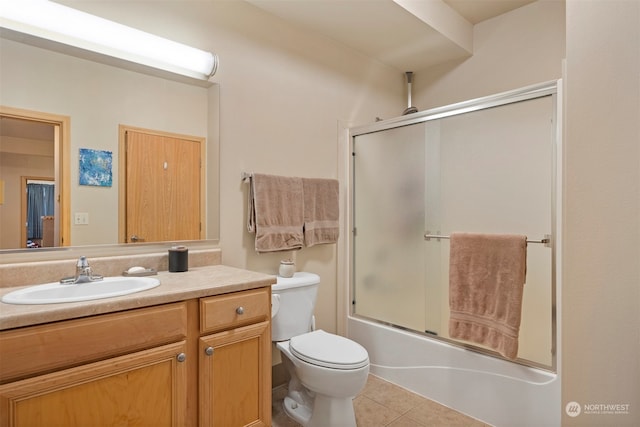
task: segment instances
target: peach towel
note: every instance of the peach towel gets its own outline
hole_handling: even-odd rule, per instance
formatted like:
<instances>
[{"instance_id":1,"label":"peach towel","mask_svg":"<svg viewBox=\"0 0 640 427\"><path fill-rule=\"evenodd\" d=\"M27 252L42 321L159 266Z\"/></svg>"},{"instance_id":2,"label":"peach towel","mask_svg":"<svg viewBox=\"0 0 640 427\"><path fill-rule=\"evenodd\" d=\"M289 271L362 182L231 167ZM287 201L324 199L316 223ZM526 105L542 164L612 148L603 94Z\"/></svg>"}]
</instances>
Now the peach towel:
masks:
<instances>
[{"instance_id":1,"label":"peach towel","mask_svg":"<svg viewBox=\"0 0 640 427\"><path fill-rule=\"evenodd\" d=\"M255 239L255 249L258 253L301 249L304 241L303 228L304 215L303 200L303 187L301 178L261 174L252 174L250 186L248 209L248 231L256 234Z\"/></svg>"},{"instance_id":2,"label":"peach towel","mask_svg":"<svg viewBox=\"0 0 640 427\"><path fill-rule=\"evenodd\" d=\"M506 358L516 359L518 350L518 338L521 319L522 299L526 274L526 235L497 235L470 233L453 233L450 237L450 293L449 298L450 308L449 337L465 340L487 346L497 351Z\"/></svg>"},{"instance_id":3,"label":"peach towel","mask_svg":"<svg viewBox=\"0 0 640 427\"><path fill-rule=\"evenodd\" d=\"M337 243L339 235L339 184L337 180L333 179L303 178L304 206L304 238L306 246L309 247L319 244Z\"/></svg>"}]
</instances>

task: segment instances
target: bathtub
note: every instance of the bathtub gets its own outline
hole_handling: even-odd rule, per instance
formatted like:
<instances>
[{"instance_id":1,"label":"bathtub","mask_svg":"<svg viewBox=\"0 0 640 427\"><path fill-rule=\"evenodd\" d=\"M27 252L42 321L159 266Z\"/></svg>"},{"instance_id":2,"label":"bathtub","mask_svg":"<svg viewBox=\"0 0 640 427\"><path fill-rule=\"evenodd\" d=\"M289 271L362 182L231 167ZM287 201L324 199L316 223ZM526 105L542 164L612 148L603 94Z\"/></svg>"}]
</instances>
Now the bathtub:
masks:
<instances>
[{"instance_id":1,"label":"bathtub","mask_svg":"<svg viewBox=\"0 0 640 427\"><path fill-rule=\"evenodd\" d=\"M348 317L348 337L361 344L368 350L371 363L370 372L384 379L460 412L494 426L503 427L552 427L561 425L561 400L560 379L557 374L521 365L471 351L399 329L357 318Z\"/></svg>"}]
</instances>

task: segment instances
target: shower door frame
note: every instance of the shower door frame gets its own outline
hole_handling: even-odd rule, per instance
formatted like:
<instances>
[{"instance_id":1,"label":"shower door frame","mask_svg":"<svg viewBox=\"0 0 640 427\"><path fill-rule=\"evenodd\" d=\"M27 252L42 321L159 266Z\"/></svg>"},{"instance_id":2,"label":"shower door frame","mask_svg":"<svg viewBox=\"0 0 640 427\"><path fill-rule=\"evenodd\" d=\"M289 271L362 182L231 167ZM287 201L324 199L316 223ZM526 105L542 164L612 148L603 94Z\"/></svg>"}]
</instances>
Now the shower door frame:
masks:
<instances>
[{"instance_id":1,"label":"shower door frame","mask_svg":"<svg viewBox=\"0 0 640 427\"><path fill-rule=\"evenodd\" d=\"M560 182L562 161L561 160L562 122L559 113L562 100L562 80L554 80L513 90L423 111L366 125L346 129L346 142L348 153L344 153L344 161L347 199L344 220L348 236L343 247L346 256L337 258L347 260L344 266L338 266L339 274L347 285L343 296L346 300L342 306L346 313L345 319L349 317L362 319L389 326L425 337L483 354L527 366L557 373L558 335L558 323L557 302L559 298L559 278L557 268L561 245L559 237L561 213L561 189ZM391 324L354 313L355 289L354 247L355 227L355 192L354 143L357 136L373 133L430 121L471 112L534 99L551 96L553 124L552 141L551 214L551 225L549 246L551 251L551 366L526 359L509 360L494 351L448 338L441 337Z\"/></svg>"}]
</instances>

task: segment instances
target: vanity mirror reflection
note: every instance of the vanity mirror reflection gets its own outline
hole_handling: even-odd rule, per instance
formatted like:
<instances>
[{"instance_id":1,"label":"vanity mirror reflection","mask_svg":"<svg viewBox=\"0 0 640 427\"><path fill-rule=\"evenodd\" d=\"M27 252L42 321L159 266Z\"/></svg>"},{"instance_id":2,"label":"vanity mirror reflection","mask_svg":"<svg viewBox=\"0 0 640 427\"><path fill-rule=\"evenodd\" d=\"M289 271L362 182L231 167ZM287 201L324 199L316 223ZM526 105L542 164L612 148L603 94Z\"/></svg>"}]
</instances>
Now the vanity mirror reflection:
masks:
<instances>
[{"instance_id":1,"label":"vanity mirror reflection","mask_svg":"<svg viewBox=\"0 0 640 427\"><path fill-rule=\"evenodd\" d=\"M24 155L25 147L50 144L43 152L30 153L24 170L17 170L15 153L8 155L6 147L11 144L2 143L0 150L0 178L5 184L5 200L0 205L1 253L24 247L21 237L5 243L6 230L20 229L20 223L7 222L7 214L15 201L8 200L17 177L35 176L55 179L56 213L52 216L60 218L55 241L64 246L116 245L123 240L119 238L119 191L121 187L119 155L119 127L124 125L176 134L199 136L205 141L204 211L203 239L215 243L219 238L218 136L219 87L215 84L197 85L137 72L5 38L0 38L0 104L2 112L20 110L62 118L63 122L58 128L55 120L50 121L48 132L54 134L45 144L38 137L14 135L10 138L20 155ZM84 185L80 179L80 150L104 153L111 157L111 180L100 185ZM48 158L48 172L36 173L29 171L29 166ZM23 249L25 255L37 260L41 249Z\"/></svg>"}]
</instances>

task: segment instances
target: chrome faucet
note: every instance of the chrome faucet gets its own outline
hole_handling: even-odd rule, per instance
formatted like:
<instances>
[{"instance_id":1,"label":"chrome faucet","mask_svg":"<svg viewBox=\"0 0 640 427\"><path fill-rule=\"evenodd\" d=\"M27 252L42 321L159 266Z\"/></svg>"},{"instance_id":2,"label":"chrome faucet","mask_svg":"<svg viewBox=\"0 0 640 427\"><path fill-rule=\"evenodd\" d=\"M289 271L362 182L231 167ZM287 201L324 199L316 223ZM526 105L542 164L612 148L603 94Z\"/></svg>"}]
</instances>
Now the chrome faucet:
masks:
<instances>
[{"instance_id":1,"label":"chrome faucet","mask_svg":"<svg viewBox=\"0 0 640 427\"><path fill-rule=\"evenodd\" d=\"M76 266L76 272L75 276L67 277L60 280L60 283L67 284L78 284L91 282L103 280L103 276L98 275L94 275L90 266L85 256L81 256L78 260Z\"/></svg>"}]
</instances>

